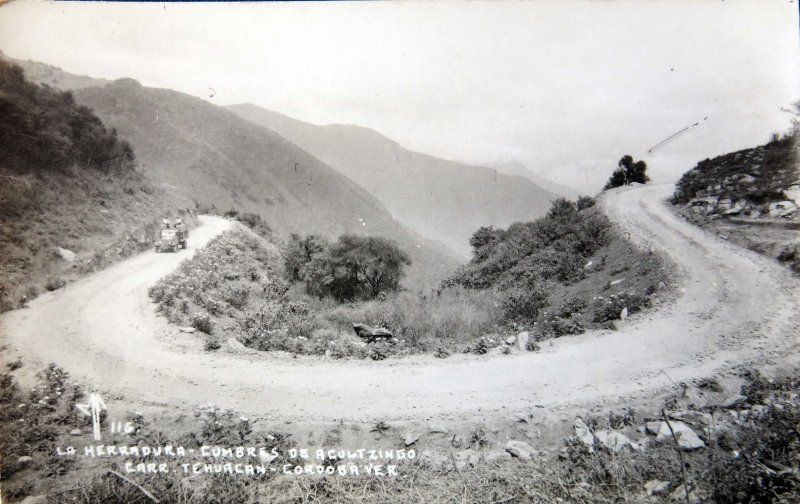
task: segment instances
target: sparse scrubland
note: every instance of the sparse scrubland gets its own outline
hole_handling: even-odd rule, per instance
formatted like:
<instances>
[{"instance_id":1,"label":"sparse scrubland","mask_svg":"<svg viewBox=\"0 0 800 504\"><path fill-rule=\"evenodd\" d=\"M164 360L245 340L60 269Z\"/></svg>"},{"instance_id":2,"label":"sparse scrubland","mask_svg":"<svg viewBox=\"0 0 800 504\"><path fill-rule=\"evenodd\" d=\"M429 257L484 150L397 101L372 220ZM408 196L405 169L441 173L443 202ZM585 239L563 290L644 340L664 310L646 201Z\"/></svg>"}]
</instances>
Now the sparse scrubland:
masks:
<instances>
[{"instance_id":1,"label":"sparse scrubland","mask_svg":"<svg viewBox=\"0 0 800 504\"><path fill-rule=\"evenodd\" d=\"M683 175L676 185L673 203L678 211L689 220L727 240L778 260L794 272L800 272L800 241L798 234L800 223L800 130L797 126L786 135L775 135L767 144L705 160Z\"/></svg>"},{"instance_id":2,"label":"sparse scrubland","mask_svg":"<svg viewBox=\"0 0 800 504\"><path fill-rule=\"evenodd\" d=\"M445 282L445 286L459 285L469 289L497 292L501 297L503 317L507 323L531 329L536 340L581 333L590 328L613 328L613 322L623 317L623 309L630 315L650 306L651 298L657 291L666 287L667 276L661 259L650 251L639 251L623 240L591 198L582 197L577 203L562 199L554 201L547 215L533 222L515 224L504 230L481 228L472 236L473 259Z\"/></svg>"},{"instance_id":3,"label":"sparse scrubland","mask_svg":"<svg viewBox=\"0 0 800 504\"><path fill-rule=\"evenodd\" d=\"M246 346L259 350L343 358L370 358L376 360L428 352L443 358L455 353L486 353L494 347L504 347L509 336L526 329L533 335L528 350L536 350L536 341L583 332L590 328L613 329L616 320L650 306L651 297L666 286L667 274L658 255L637 250L619 237L592 199L584 196L577 203L564 200L555 201L548 215L534 222L513 224L507 231L481 227L470 240L475 253L471 262L457 270L438 290L420 291L397 290L403 267L403 252L388 240L346 236L332 244L320 238L294 236L285 246L269 233L258 236L242 227L219 236L177 271L149 290L152 298L172 323L193 327L208 336L208 350L215 350L232 337ZM365 344L353 331L354 322L388 329L395 335L394 341Z\"/></svg>"},{"instance_id":4,"label":"sparse scrubland","mask_svg":"<svg viewBox=\"0 0 800 504\"><path fill-rule=\"evenodd\" d=\"M76 104L71 94L32 84L27 81L19 68L0 59L0 220L0 311L15 309L44 291L59 289L68 281L101 268L151 246L161 217L181 215L190 222L192 217L181 205L182 200L170 198L137 171L132 148L98 119L90 109Z\"/></svg>"},{"instance_id":5,"label":"sparse scrubland","mask_svg":"<svg viewBox=\"0 0 800 504\"><path fill-rule=\"evenodd\" d=\"M157 429L148 417L133 412L126 420L132 424L131 435L104 438L103 445L137 447L140 453L108 459L114 463L97 465L95 458L57 456L56 448L74 444L77 432L85 436L91 429L89 418L78 413L75 404L86 401L85 395L63 370L51 365L39 374L39 384L29 393L18 388L10 374L0 374L0 403L4 428L0 433L2 500L16 503L28 496L46 496L41 502L146 504L152 501L143 490L165 504L285 502L563 502L586 503L638 502L796 502L800 497L797 465L800 454L800 409L795 398L800 391L800 379L792 376L768 379L755 372L743 372L743 386L731 396L714 379L698 380L666 398L663 407L646 413L628 409L599 414L578 413L574 428L538 442L529 455L524 451L531 446L506 444L507 435L476 425L469 432L441 433L422 431L413 459L397 462L398 476L282 475L283 469L308 463L290 456L289 449L305 446L282 427L211 407L198 408L191 422L174 423L165 431L163 418ZM204 474L188 477L178 468L166 474L127 474L124 463L164 462L163 456L143 455L142 447L168 446L197 450L202 446L256 446L270 455L269 460L243 460L277 469L256 475ZM375 435L385 450L406 449L403 431L379 421L374 428L331 425L318 437L326 449L348 449L354 440ZM329 458L319 464L336 468L349 460ZM105 414L100 418L104 431L109 425ZM178 459L178 463L194 463L191 457ZM107 469L126 475L128 482ZM665 415L675 433L666 428Z\"/></svg>"}]
</instances>

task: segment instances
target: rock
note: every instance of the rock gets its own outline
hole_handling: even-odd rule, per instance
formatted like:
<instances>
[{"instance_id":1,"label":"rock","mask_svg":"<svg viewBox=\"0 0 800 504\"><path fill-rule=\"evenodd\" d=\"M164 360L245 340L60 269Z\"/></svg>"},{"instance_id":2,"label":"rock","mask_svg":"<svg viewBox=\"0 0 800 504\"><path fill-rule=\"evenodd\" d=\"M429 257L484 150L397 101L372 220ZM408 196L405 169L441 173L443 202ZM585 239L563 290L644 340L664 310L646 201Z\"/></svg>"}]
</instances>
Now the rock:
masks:
<instances>
[{"instance_id":1,"label":"rock","mask_svg":"<svg viewBox=\"0 0 800 504\"><path fill-rule=\"evenodd\" d=\"M756 178L749 174L745 174L738 180L736 184L736 188L738 191L742 191L748 188L755 182Z\"/></svg>"},{"instance_id":2,"label":"rock","mask_svg":"<svg viewBox=\"0 0 800 504\"><path fill-rule=\"evenodd\" d=\"M527 443L521 441L511 440L506 443L505 449L508 453L517 458L529 460L533 458L534 452L533 448Z\"/></svg>"},{"instance_id":3,"label":"rock","mask_svg":"<svg viewBox=\"0 0 800 504\"><path fill-rule=\"evenodd\" d=\"M241 342L234 338L230 338L222 344L222 349L227 352L237 354L250 354L255 353L255 350L250 349L244 346Z\"/></svg>"},{"instance_id":4,"label":"rock","mask_svg":"<svg viewBox=\"0 0 800 504\"><path fill-rule=\"evenodd\" d=\"M594 433L595 436L600 443L610 449L612 452L617 453L621 451L631 443L628 437L621 433L616 431L609 431L601 430Z\"/></svg>"},{"instance_id":5,"label":"rock","mask_svg":"<svg viewBox=\"0 0 800 504\"><path fill-rule=\"evenodd\" d=\"M692 450L704 447L704 443L691 428L682 422L677 421L668 423L662 421L656 440L659 442L670 442L673 438L669 428L671 427L680 449L685 450Z\"/></svg>"},{"instance_id":6,"label":"rock","mask_svg":"<svg viewBox=\"0 0 800 504\"><path fill-rule=\"evenodd\" d=\"M658 285L658 290L663 290L667 287L666 286L665 282L661 281L660 281Z\"/></svg>"},{"instance_id":7,"label":"rock","mask_svg":"<svg viewBox=\"0 0 800 504\"><path fill-rule=\"evenodd\" d=\"M29 496L24 499L20 504L47 504L47 495L38 495L36 496Z\"/></svg>"},{"instance_id":8,"label":"rock","mask_svg":"<svg viewBox=\"0 0 800 504\"><path fill-rule=\"evenodd\" d=\"M765 405L754 405L751 409L751 413L757 418L764 417L769 411L769 407Z\"/></svg>"},{"instance_id":9,"label":"rock","mask_svg":"<svg viewBox=\"0 0 800 504\"><path fill-rule=\"evenodd\" d=\"M690 206L693 213L702 214L708 214L715 213L717 206L719 202L719 199L715 197L699 197L693 199L689 201L688 205Z\"/></svg>"},{"instance_id":10,"label":"rock","mask_svg":"<svg viewBox=\"0 0 800 504\"><path fill-rule=\"evenodd\" d=\"M480 464L480 456L476 452L467 449L454 454L454 457L456 466L459 470L463 469L467 466L476 467Z\"/></svg>"},{"instance_id":11,"label":"rock","mask_svg":"<svg viewBox=\"0 0 800 504\"><path fill-rule=\"evenodd\" d=\"M68 262L74 262L77 258L77 254L69 250L60 247L56 247L55 254L62 259Z\"/></svg>"},{"instance_id":12,"label":"rock","mask_svg":"<svg viewBox=\"0 0 800 504\"><path fill-rule=\"evenodd\" d=\"M192 327L180 326L179 325L178 329L180 332L187 333L192 333L196 332L196 329Z\"/></svg>"},{"instance_id":13,"label":"rock","mask_svg":"<svg viewBox=\"0 0 800 504\"><path fill-rule=\"evenodd\" d=\"M768 204L768 213L771 218L778 218L787 217L792 215L798 211L798 208L793 201L785 200L787 201L775 202Z\"/></svg>"},{"instance_id":14,"label":"rock","mask_svg":"<svg viewBox=\"0 0 800 504\"><path fill-rule=\"evenodd\" d=\"M628 309L629 308L625 307L621 310L620 317L620 321L624 322L628 317Z\"/></svg>"},{"instance_id":15,"label":"rock","mask_svg":"<svg viewBox=\"0 0 800 504\"><path fill-rule=\"evenodd\" d=\"M646 492L648 496L659 495L664 493L668 490L670 486L670 482L666 481L655 480L651 480L646 482L644 486Z\"/></svg>"},{"instance_id":16,"label":"rock","mask_svg":"<svg viewBox=\"0 0 800 504\"><path fill-rule=\"evenodd\" d=\"M688 502L691 504L699 503L700 502L695 493L693 489L690 488L689 493L687 499L686 487L683 483L679 483L670 495L670 501L683 502Z\"/></svg>"},{"instance_id":17,"label":"rock","mask_svg":"<svg viewBox=\"0 0 800 504\"><path fill-rule=\"evenodd\" d=\"M426 450L419 454L419 460L430 467L436 469L442 469L447 467L451 465L451 459L447 456L437 452L433 452Z\"/></svg>"},{"instance_id":18,"label":"rock","mask_svg":"<svg viewBox=\"0 0 800 504\"><path fill-rule=\"evenodd\" d=\"M409 432L405 434L404 440L405 446L408 447L413 445L419 440L419 436L417 433L413 432Z\"/></svg>"},{"instance_id":19,"label":"rock","mask_svg":"<svg viewBox=\"0 0 800 504\"><path fill-rule=\"evenodd\" d=\"M372 327L365 324L357 323L359 324L353 324L353 328L358 337L368 343L372 343L379 340L390 340L394 338L393 333L384 327L378 328Z\"/></svg>"},{"instance_id":20,"label":"rock","mask_svg":"<svg viewBox=\"0 0 800 504\"><path fill-rule=\"evenodd\" d=\"M508 337L507 337L505 341L505 344L508 345L513 345L516 341L516 336L512 335Z\"/></svg>"},{"instance_id":21,"label":"rock","mask_svg":"<svg viewBox=\"0 0 800 504\"><path fill-rule=\"evenodd\" d=\"M514 457L507 451L495 451L487 454L484 458L486 462L502 462L510 460Z\"/></svg>"},{"instance_id":22,"label":"rock","mask_svg":"<svg viewBox=\"0 0 800 504\"><path fill-rule=\"evenodd\" d=\"M443 434L448 432L448 429L442 424L435 423L431 423L429 426L429 432L432 433L441 433Z\"/></svg>"},{"instance_id":23,"label":"rock","mask_svg":"<svg viewBox=\"0 0 800 504\"><path fill-rule=\"evenodd\" d=\"M726 399L721 405L724 408L731 408L734 406L742 404L747 401L747 397L741 394L737 394Z\"/></svg>"},{"instance_id":24,"label":"rock","mask_svg":"<svg viewBox=\"0 0 800 504\"><path fill-rule=\"evenodd\" d=\"M722 212L723 215L737 215L741 213L744 209L744 208L741 203L737 203L734 205Z\"/></svg>"},{"instance_id":25,"label":"rock","mask_svg":"<svg viewBox=\"0 0 800 504\"><path fill-rule=\"evenodd\" d=\"M783 195L789 200L793 202L796 206L800 207L800 185L792 185L787 189L783 191Z\"/></svg>"},{"instance_id":26,"label":"rock","mask_svg":"<svg viewBox=\"0 0 800 504\"><path fill-rule=\"evenodd\" d=\"M79 436L82 434L81 429L77 428L76 429L72 429L69 434L73 436Z\"/></svg>"},{"instance_id":27,"label":"rock","mask_svg":"<svg viewBox=\"0 0 800 504\"><path fill-rule=\"evenodd\" d=\"M30 456L25 455L27 456L21 456L17 459L17 463L21 465L24 465L29 463L34 459Z\"/></svg>"},{"instance_id":28,"label":"rock","mask_svg":"<svg viewBox=\"0 0 800 504\"><path fill-rule=\"evenodd\" d=\"M586 445L590 446L594 446L594 437L591 431L585 423L579 418L574 423L575 436Z\"/></svg>"},{"instance_id":29,"label":"rock","mask_svg":"<svg viewBox=\"0 0 800 504\"><path fill-rule=\"evenodd\" d=\"M527 351L527 348L530 336L528 331L522 331L517 336L517 344L520 351Z\"/></svg>"},{"instance_id":30,"label":"rock","mask_svg":"<svg viewBox=\"0 0 800 504\"><path fill-rule=\"evenodd\" d=\"M662 422L658 421L653 421L651 422L646 422L645 427L645 429L648 434L657 435L660 429Z\"/></svg>"},{"instance_id":31,"label":"rock","mask_svg":"<svg viewBox=\"0 0 800 504\"><path fill-rule=\"evenodd\" d=\"M324 354L325 357L327 358L331 358L332 354L331 350L329 349L327 349Z\"/></svg>"}]
</instances>

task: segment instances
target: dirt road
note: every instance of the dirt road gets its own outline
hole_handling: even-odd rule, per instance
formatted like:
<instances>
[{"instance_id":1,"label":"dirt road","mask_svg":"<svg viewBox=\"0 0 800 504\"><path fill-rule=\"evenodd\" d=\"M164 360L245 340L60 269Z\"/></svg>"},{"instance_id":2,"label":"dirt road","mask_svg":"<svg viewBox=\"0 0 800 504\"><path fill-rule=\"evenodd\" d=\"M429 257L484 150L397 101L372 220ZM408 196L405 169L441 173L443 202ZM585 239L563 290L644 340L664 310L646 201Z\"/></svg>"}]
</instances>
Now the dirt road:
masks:
<instances>
[{"instance_id":1,"label":"dirt road","mask_svg":"<svg viewBox=\"0 0 800 504\"><path fill-rule=\"evenodd\" d=\"M545 343L541 352L477 358L457 357L441 360L428 357L380 362L342 362L305 358L203 352L199 338L179 332L155 313L146 289L231 223L207 216L190 238L191 249L175 254L145 253L32 302L30 308L6 313L0 319L3 340L27 363L21 371L52 361L112 399L182 408L208 403L267 418L293 420L422 420L434 417L464 418L474 415L508 414L538 405L556 409L591 403L648 397L673 385L663 372L676 382L713 375L747 362L797 361L799 337L800 283L772 261L711 236L674 216L661 201L671 193L671 186L649 186L611 191L601 200L609 215L635 244L665 252L677 266L679 290L675 300L648 314L630 319L616 332L595 332Z\"/></svg>"}]
</instances>

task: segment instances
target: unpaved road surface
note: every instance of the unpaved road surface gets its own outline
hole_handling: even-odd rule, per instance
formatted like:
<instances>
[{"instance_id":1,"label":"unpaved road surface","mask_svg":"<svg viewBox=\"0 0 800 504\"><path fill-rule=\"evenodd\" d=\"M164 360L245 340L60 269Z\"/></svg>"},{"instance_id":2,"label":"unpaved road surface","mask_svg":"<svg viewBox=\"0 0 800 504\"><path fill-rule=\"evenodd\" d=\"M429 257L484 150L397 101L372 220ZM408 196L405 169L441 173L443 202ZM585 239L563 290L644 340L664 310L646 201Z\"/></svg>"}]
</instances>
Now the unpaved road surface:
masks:
<instances>
[{"instance_id":1,"label":"unpaved road surface","mask_svg":"<svg viewBox=\"0 0 800 504\"><path fill-rule=\"evenodd\" d=\"M727 243L681 220L670 212L663 201L671 192L671 186L649 186L610 191L601 203L626 236L640 246L664 252L676 265L678 288L673 300L642 316L630 318L617 332L594 332L544 343L541 353L436 359L429 357L377 362L341 361L259 354L247 355L203 352L200 337L181 333L156 314L146 290L214 236L232 225L223 219L206 217L190 237L190 249L176 254L145 253L32 302L29 308L4 314L0 320L3 339L29 370L54 361L73 376L117 401L182 408L210 404L272 419L325 421L424 420L435 417L464 418L525 411L536 405L555 410L584 405L647 399L673 386L669 379L679 382L732 370L738 365L767 362L795 364L798 359L800 294L797 280L769 259Z\"/></svg>"}]
</instances>

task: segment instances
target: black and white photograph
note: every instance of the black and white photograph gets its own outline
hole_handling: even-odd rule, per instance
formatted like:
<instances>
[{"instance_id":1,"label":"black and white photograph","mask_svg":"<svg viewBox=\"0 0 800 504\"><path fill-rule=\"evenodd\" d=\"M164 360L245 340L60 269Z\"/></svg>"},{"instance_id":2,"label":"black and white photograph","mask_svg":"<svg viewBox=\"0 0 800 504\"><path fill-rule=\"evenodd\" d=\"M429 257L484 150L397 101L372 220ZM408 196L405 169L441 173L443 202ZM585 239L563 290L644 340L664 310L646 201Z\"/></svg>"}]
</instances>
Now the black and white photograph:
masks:
<instances>
[{"instance_id":1,"label":"black and white photograph","mask_svg":"<svg viewBox=\"0 0 800 504\"><path fill-rule=\"evenodd\" d=\"M345 1L164 2L0 0L0 502L12 504L599 503L800 503L800 14L795 0Z\"/></svg>"}]
</instances>

